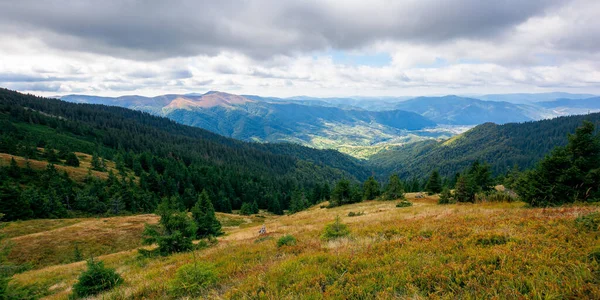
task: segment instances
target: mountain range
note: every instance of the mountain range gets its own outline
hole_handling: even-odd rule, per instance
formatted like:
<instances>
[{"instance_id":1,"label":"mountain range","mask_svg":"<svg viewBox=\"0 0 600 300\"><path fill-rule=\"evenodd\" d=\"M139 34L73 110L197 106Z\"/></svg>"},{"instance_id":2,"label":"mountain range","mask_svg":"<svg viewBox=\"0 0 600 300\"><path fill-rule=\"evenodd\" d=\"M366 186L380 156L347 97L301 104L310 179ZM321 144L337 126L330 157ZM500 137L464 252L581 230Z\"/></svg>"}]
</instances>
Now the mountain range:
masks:
<instances>
[{"instance_id":1,"label":"mountain range","mask_svg":"<svg viewBox=\"0 0 600 300\"><path fill-rule=\"evenodd\" d=\"M70 102L111 105L134 109L169 118L182 124L203 128L221 135L245 141L268 142L291 142L316 148L335 149L360 158L366 158L391 148L425 140L443 140L466 131L474 126L488 122L500 124L548 119L559 116L600 111L599 98L592 95L559 93L529 94L485 95L480 98L499 100L493 101L453 95L434 97L383 97L319 98L304 96L287 98L265 97L254 95L237 95L215 91L202 94L170 94L153 97L136 96L104 97L81 95L67 95L59 98Z\"/></svg>"}]
</instances>

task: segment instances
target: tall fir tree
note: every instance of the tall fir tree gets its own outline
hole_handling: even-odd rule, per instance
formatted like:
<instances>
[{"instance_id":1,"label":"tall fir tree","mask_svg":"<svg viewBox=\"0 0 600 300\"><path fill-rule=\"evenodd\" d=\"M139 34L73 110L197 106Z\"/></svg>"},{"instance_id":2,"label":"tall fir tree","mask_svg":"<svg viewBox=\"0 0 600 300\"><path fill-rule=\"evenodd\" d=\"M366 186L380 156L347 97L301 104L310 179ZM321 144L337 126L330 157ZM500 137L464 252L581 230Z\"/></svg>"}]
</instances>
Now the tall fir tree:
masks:
<instances>
[{"instance_id":1,"label":"tall fir tree","mask_svg":"<svg viewBox=\"0 0 600 300\"><path fill-rule=\"evenodd\" d=\"M197 204L192 208L192 215L197 227L197 237L201 238L211 236L217 236L222 234L221 228L221 224L216 217L214 208L209 198L208 192L204 190L200 193Z\"/></svg>"},{"instance_id":2,"label":"tall fir tree","mask_svg":"<svg viewBox=\"0 0 600 300\"><path fill-rule=\"evenodd\" d=\"M379 182L377 182L373 176L371 176L364 182L363 187L363 198L366 200L372 200L379 196L381 193L381 188Z\"/></svg>"},{"instance_id":3,"label":"tall fir tree","mask_svg":"<svg viewBox=\"0 0 600 300\"><path fill-rule=\"evenodd\" d=\"M425 186L425 191L430 194L437 194L441 192L442 190L442 183L440 175L438 171L434 170L431 174L428 180L426 187Z\"/></svg>"},{"instance_id":4,"label":"tall fir tree","mask_svg":"<svg viewBox=\"0 0 600 300\"><path fill-rule=\"evenodd\" d=\"M404 192L403 185L398 175L394 174L390 176L390 177L384 193L384 199L387 200L405 199Z\"/></svg>"}]
</instances>

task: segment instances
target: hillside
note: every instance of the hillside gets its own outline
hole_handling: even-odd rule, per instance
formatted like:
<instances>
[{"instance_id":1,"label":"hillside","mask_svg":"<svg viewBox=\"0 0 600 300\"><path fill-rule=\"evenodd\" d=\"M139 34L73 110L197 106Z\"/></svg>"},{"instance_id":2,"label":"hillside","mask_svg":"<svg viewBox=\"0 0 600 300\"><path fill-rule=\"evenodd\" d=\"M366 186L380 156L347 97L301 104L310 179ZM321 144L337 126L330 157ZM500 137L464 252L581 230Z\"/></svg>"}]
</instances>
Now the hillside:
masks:
<instances>
[{"instance_id":1,"label":"hillside","mask_svg":"<svg viewBox=\"0 0 600 300\"><path fill-rule=\"evenodd\" d=\"M407 141L430 139L432 134L422 134L423 129L436 127L435 123L415 113L397 110L369 111L350 105L342 105L339 98L335 104L323 101L296 99L263 98L256 96L242 96L219 92L210 92L200 95L169 95L154 97L126 96L115 98L72 95L60 97L64 100L79 103L93 103L119 106L148 112L169 118L179 123L202 128L221 135L245 141L272 142L291 142L318 148L346 150L345 146L354 146L369 147L384 144L401 144ZM449 137L454 134L449 130L439 129L434 132L434 137ZM352 103L363 103L371 100L356 100ZM348 153L356 155L356 152L349 151Z\"/></svg>"},{"instance_id":2,"label":"hillside","mask_svg":"<svg viewBox=\"0 0 600 300\"><path fill-rule=\"evenodd\" d=\"M1 191L10 201L6 200L1 211L14 218L45 217L65 217L82 211L87 214L108 214L152 212L161 198L174 198L188 208L195 203L198 193L206 189L218 211L237 209L245 202L257 202L259 207L266 209L276 204L283 209L288 207L290 191L310 189L316 185L330 183L342 177L363 180L369 173L359 161L335 151L322 151L295 145L268 145L242 142L221 136L199 128L181 125L167 119L128 109L98 105L68 103L63 101L36 97L2 89L0 93L0 154L17 157L17 170L8 165L0 169ZM80 171L73 177L73 172L61 173L66 167L64 158L73 153L85 154L78 163L90 172L90 179ZM102 175L111 170L111 160L118 171L97 177L86 162L89 156L96 157ZM32 169L18 170L23 164L24 158L29 158ZM33 168L36 164L48 164L47 168L41 170ZM99 182L93 178L108 179ZM17 203L26 209L17 208Z\"/></svg>"},{"instance_id":3,"label":"hillside","mask_svg":"<svg viewBox=\"0 0 600 300\"><path fill-rule=\"evenodd\" d=\"M135 251L138 222L156 220L154 216L120 217L105 219L78 219L75 223L53 224L29 224L34 221L11 224L4 230L16 240L25 239L32 244L42 243L55 232L70 232L72 235L57 235L57 242L69 239L64 252L72 254L75 241L82 251L98 246L105 233L94 229L104 221L130 241L130 248L115 249L95 258L116 269L124 279L124 283L113 290L97 295L97 299L197 297L227 299L262 298L269 299L317 298L322 299L357 298L477 298L511 297L518 298L598 298L598 264L591 258L600 232L575 226L575 218L599 211L598 207L591 206L536 209L524 208L522 203L498 203L437 205L435 196L415 200L415 194L408 194L408 199L414 202L414 207L396 208L394 202L371 201L329 209L322 209L316 206L307 211L288 216L265 215L248 223L226 227L226 235L219 238L217 244L201 250L156 258L143 258ZM71 288L85 267L84 262L66 262L15 274L10 285L32 296L43 296L49 299L67 299L71 293ZM174 280L179 269L189 263L203 270L213 270L216 281L208 283L205 290L192 294L177 292ZM326 241L320 238L325 224L331 221L338 215L351 231L349 238ZM296 245L277 247L276 241L289 233L297 239ZM257 236L261 221L265 223L269 235ZM348 212L365 212L362 216L348 217ZM61 262L51 257L58 253L50 253L46 261ZM16 232L30 226L38 231ZM41 248L27 248L41 253ZM230 218L225 213L219 218ZM33 257L38 254L27 252Z\"/></svg>"},{"instance_id":4,"label":"hillside","mask_svg":"<svg viewBox=\"0 0 600 300\"><path fill-rule=\"evenodd\" d=\"M596 114L562 117L548 120L500 125L489 123L480 125L462 134L441 142L430 141L412 144L377 154L369 160L369 164L384 174L399 172L402 177L424 177L436 168L444 176L453 176L456 172L461 172L475 160L485 161L490 164L495 174L503 174L516 164L522 169L531 167L555 147L565 145L567 141L567 135L572 132L586 120L590 120L598 126L600 122L600 114Z\"/></svg>"},{"instance_id":5,"label":"hillside","mask_svg":"<svg viewBox=\"0 0 600 300\"><path fill-rule=\"evenodd\" d=\"M445 96L443 97L420 97L398 103L395 107L398 109L415 112L440 124L467 125L475 125L490 122L501 124L513 122L520 122L540 119L544 116L542 112L530 106L505 102L485 101L477 99L457 96Z\"/></svg>"}]
</instances>

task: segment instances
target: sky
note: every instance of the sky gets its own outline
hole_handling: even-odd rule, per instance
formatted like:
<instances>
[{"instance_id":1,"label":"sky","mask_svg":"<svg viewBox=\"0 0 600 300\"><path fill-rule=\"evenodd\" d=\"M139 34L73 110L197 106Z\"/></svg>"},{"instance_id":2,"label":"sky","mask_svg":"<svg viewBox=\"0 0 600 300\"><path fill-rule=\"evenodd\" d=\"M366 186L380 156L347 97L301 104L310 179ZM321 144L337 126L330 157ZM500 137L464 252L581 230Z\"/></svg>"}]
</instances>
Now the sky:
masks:
<instances>
[{"instance_id":1,"label":"sky","mask_svg":"<svg viewBox=\"0 0 600 300\"><path fill-rule=\"evenodd\" d=\"M348 0L222 0L218 1L64 0L0 0L0 87L47 96L71 94L84 94L110 96L135 94L148 96L172 93L199 93L216 90L233 93L283 97L299 95L322 96L403 96L457 94L477 94L557 91L600 94L600 1L596 0L372 0L368 1Z\"/></svg>"}]
</instances>

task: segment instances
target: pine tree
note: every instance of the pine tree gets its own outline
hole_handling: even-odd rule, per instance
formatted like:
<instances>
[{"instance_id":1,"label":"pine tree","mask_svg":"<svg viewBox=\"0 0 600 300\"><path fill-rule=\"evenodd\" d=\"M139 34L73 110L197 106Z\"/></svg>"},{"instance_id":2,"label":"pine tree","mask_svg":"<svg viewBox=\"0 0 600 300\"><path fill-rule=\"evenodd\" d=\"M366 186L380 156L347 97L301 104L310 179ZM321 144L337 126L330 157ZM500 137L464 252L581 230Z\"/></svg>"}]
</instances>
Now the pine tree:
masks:
<instances>
[{"instance_id":1,"label":"pine tree","mask_svg":"<svg viewBox=\"0 0 600 300\"><path fill-rule=\"evenodd\" d=\"M301 190L297 189L293 191L292 196L290 203L289 212L291 213L295 213L303 210L306 208L305 206L303 194Z\"/></svg>"},{"instance_id":2,"label":"pine tree","mask_svg":"<svg viewBox=\"0 0 600 300\"><path fill-rule=\"evenodd\" d=\"M331 206L338 206L350 203L351 201L351 190L350 181L346 179L340 179L342 180L338 181L331 195Z\"/></svg>"},{"instance_id":3,"label":"pine tree","mask_svg":"<svg viewBox=\"0 0 600 300\"><path fill-rule=\"evenodd\" d=\"M442 191L440 195L440 197L438 201L438 204L449 204L453 202L454 201L452 195L452 194L449 188L445 187Z\"/></svg>"},{"instance_id":4,"label":"pine tree","mask_svg":"<svg viewBox=\"0 0 600 300\"><path fill-rule=\"evenodd\" d=\"M101 160L97 154L98 153L94 153L92 157L91 165L93 170L100 171L105 171L104 165Z\"/></svg>"},{"instance_id":5,"label":"pine tree","mask_svg":"<svg viewBox=\"0 0 600 300\"><path fill-rule=\"evenodd\" d=\"M394 175L391 175L384 194L384 198L385 200L389 200L404 199L404 192L402 183L398 175L396 174L392 174Z\"/></svg>"},{"instance_id":6,"label":"pine tree","mask_svg":"<svg viewBox=\"0 0 600 300\"><path fill-rule=\"evenodd\" d=\"M13 178L17 179L21 177L21 170L13 156L11 159L10 164L8 170L8 175Z\"/></svg>"},{"instance_id":7,"label":"pine tree","mask_svg":"<svg viewBox=\"0 0 600 300\"><path fill-rule=\"evenodd\" d=\"M52 148L48 146L45 150L45 156L48 162L52 163L56 163L59 162L59 159L57 154L56 151Z\"/></svg>"},{"instance_id":8,"label":"pine tree","mask_svg":"<svg viewBox=\"0 0 600 300\"><path fill-rule=\"evenodd\" d=\"M69 166L78 167L80 166L80 162L76 155L72 152L70 152L66 154L66 157L65 164Z\"/></svg>"},{"instance_id":9,"label":"pine tree","mask_svg":"<svg viewBox=\"0 0 600 300\"><path fill-rule=\"evenodd\" d=\"M255 198L251 205L251 210L253 214L258 214L259 212L259 207Z\"/></svg>"},{"instance_id":10,"label":"pine tree","mask_svg":"<svg viewBox=\"0 0 600 300\"><path fill-rule=\"evenodd\" d=\"M278 197L275 196L271 198L271 201L269 205L269 211L270 211L274 214L279 215L283 215L283 211L279 202Z\"/></svg>"},{"instance_id":11,"label":"pine tree","mask_svg":"<svg viewBox=\"0 0 600 300\"><path fill-rule=\"evenodd\" d=\"M381 192L380 184L375 180L373 176L371 176L364 182L363 187L363 198L366 200L372 200L379 196Z\"/></svg>"},{"instance_id":12,"label":"pine tree","mask_svg":"<svg viewBox=\"0 0 600 300\"><path fill-rule=\"evenodd\" d=\"M440 193L442 189L442 185L440 176L438 171L434 170L431 174L424 190L430 194L436 194Z\"/></svg>"},{"instance_id":13,"label":"pine tree","mask_svg":"<svg viewBox=\"0 0 600 300\"><path fill-rule=\"evenodd\" d=\"M251 204L247 202L243 202L240 209L240 214L243 215L249 215L253 214L252 208L252 204Z\"/></svg>"},{"instance_id":14,"label":"pine tree","mask_svg":"<svg viewBox=\"0 0 600 300\"><path fill-rule=\"evenodd\" d=\"M593 124L586 121L581 127L577 128L576 132L568 137L569 141L567 147L557 147L532 170L527 171L518 179L517 192L522 200L533 206L552 206L579 201L597 201L600 196L600 141Z\"/></svg>"},{"instance_id":15,"label":"pine tree","mask_svg":"<svg viewBox=\"0 0 600 300\"><path fill-rule=\"evenodd\" d=\"M182 252L192 250L194 246L192 241L196 236L196 225L193 219L189 217L187 213L176 209L177 204L172 203L166 198L159 206L156 212L160 217L159 225L146 225L143 235L143 243L147 245L158 244L158 253L164 256L177 252ZM140 250L141 253L148 253L144 250Z\"/></svg>"},{"instance_id":16,"label":"pine tree","mask_svg":"<svg viewBox=\"0 0 600 300\"><path fill-rule=\"evenodd\" d=\"M6 180L0 184L0 213L4 214L4 219L8 221L20 220L24 220L32 218L33 216L28 199L21 197L21 192L16 182Z\"/></svg>"},{"instance_id":17,"label":"pine tree","mask_svg":"<svg viewBox=\"0 0 600 300\"><path fill-rule=\"evenodd\" d=\"M211 236L217 236L222 234L221 229L221 224L216 217L214 208L208 194L206 190L203 190L199 196L198 201L192 209L192 215L197 227L196 235L200 238Z\"/></svg>"},{"instance_id":18,"label":"pine tree","mask_svg":"<svg viewBox=\"0 0 600 300\"><path fill-rule=\"evenodd\" d=\"M474 185L469 175L463 174L457 180L455 191L455 195L454 197L457 202L474 202L475 198Z\"/></svg>"}]
</instances>

